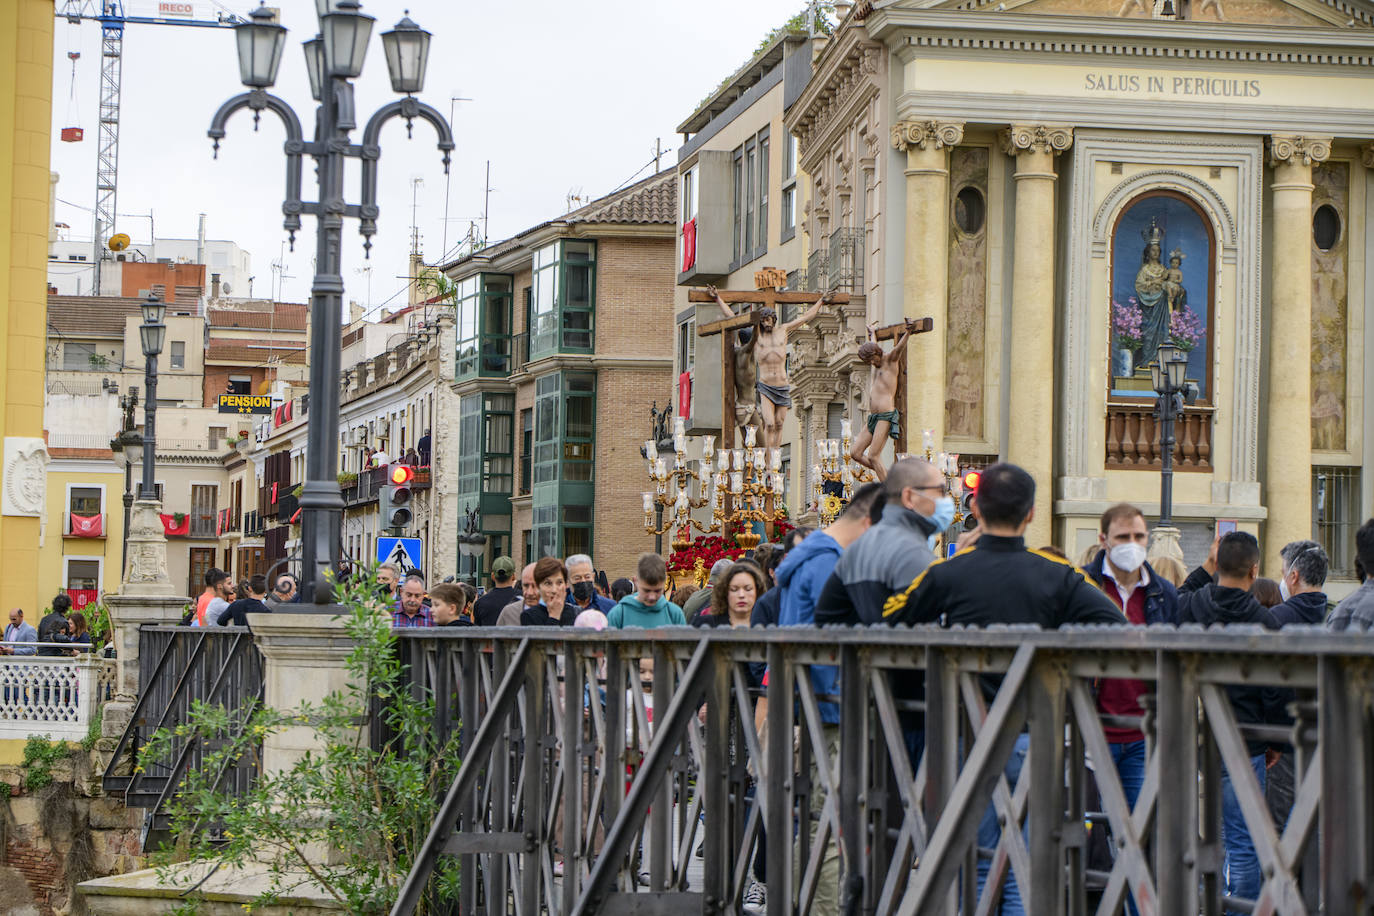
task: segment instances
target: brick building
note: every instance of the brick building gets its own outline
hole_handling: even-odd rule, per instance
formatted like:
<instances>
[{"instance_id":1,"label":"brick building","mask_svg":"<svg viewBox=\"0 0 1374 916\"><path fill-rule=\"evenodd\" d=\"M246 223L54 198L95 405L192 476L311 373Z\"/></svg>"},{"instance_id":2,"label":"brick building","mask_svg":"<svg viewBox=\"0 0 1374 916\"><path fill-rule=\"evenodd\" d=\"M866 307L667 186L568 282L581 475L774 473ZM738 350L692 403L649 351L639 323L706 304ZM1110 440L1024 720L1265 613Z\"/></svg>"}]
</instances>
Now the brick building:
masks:
<instances>
[{"instance_id":1,"label":"brick building","mask_svg":"<svg viewBox=\"0 0 1374 916\"><path fill-rule=\"evenodd\" d=\"M436 416L436 437L459 436L458 510L479 509L488 547L480 570L464 570L481 576L494 556L509 554L521 564L539 556L589 553L611 577L631 573L636 556L654 543L644 531L640 494L647 481L639 448L649 432L649 408L672 399L672 338L677 185L675 171L667 170L442 268L456 284L456 355L453 389L460 399L458 416Z\"/></svg>"}]
</instances>

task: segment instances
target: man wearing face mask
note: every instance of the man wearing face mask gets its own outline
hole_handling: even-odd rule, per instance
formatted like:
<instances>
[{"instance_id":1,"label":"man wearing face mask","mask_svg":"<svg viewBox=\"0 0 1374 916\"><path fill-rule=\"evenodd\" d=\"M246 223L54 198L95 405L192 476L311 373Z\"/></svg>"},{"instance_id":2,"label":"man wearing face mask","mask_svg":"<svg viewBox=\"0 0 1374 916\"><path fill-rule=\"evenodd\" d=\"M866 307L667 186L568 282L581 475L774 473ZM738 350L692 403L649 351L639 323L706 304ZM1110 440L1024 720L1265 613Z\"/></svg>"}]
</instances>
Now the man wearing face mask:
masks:
<instances>
[{"instance_id":1,"label":"man wearing face mask","mask_svg":"<svg viewBox=\"0 0 1374 916\"><path fill-rule=\"evenodd\" d=\"M569 556L565 564L568 570L571 596L577 607L577 612L592 609L607 614L615 607L615 603L596 593L595 574L591 558L583 553Z\"/></svg>"},{"instance_id":2,"label":"man wearing face mask","mask_svg":"<svg viewBox=\"0 0 1374 916\"><path fill-rule=\"evenodd\" d=\"M1107 509L1100 518L1099 552L1083 571L1122 611L1130 624L1177 623L1178 595L1173 584L1157 574L1146 560L1149 535L1143 512L1132 504L1120 503ZM1146 748L1144 734L1137 728L1104 725L1104 731L1129 805L1134 808L1144 782L1146 763ZM1145 715L1140 698L1151 689L1142 680L1104 679L1099 686L1097 702L1099 714L1112 716L1139 717Z\"/></svg>"},{"instance_id":3,"label":"man wearing face mask","mask_svg":"<svg viewBox=\"0 0 1374 916\"><path fill-rule=\"evenodd\" d=\"M884 602L912 581L935 560L933 551L940 535L953 521L954 503L943 475L930 463L918 458L905 458L892 466L884 483L885 504L880 522L873 525L846 549L820 591L815 608L815 623L820 626L838 623L867 625L882 622Z\"/></svg>"}]
</instances>

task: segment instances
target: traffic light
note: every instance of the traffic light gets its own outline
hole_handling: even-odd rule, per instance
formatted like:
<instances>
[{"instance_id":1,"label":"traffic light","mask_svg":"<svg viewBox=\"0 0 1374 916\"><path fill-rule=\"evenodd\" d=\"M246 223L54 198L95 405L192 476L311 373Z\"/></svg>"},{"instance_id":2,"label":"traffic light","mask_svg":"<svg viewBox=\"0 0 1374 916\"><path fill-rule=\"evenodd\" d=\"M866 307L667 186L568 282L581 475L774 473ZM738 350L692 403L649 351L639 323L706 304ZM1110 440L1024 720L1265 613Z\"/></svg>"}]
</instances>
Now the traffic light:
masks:
<instances>
[{"instance_id":1,"label":"traffic light","mask_svg":"<svg viewBox=\"0 0 1374 916\"><path fill-rule=\"evenodd\" d=\"M975 496L980 481L981 475L979 471L970 469L965 471L961 479L963 494L961 498L961 511L963 518L963 527L965 531L971 530L978 524L972 513L972 502Z\"/></svg>"},{"instance_id":2,"label":"traffic light","mask_svg":"<svg viewBox=\"0 0 1374 916\"><path fill-rule=\"evenodd\" d=\"M380 504L382 527L392 529L406 529L414 516L410 506L413 491L414 469L407 465L393 464L388 466L387 482L382 491Z\"/></svg>"}]
</instances>

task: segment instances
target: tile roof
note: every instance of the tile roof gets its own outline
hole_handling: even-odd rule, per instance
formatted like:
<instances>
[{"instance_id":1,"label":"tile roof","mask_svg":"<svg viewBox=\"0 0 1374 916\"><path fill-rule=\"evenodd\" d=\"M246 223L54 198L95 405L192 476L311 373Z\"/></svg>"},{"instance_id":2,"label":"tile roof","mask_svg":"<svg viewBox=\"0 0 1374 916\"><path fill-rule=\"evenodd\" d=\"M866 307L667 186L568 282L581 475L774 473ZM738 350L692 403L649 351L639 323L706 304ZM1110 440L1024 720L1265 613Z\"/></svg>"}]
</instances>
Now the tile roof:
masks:
<instances>
[{"instance_id":1,"label":"tile roof","mask_svg":"<svg viewBox=\"0 0 1374 916\"><path fill-rule=\"evenodd\" d=\"M50 332L55 329L59 334L80 337L100 336L123 338L126 317L139 314L142 299L131 297L111 297L48 295L47 318Z\"/></svg>"},{"instance_id":2,"label":"tile roof","mask_svg":"<svg viewBox=\"0 0 1374 916\"><path fill-rule=\"evenodd\" d=\"M564 216L561 221L572 223L606 222L647 224L652 223L676 224L676 169L672 168L659 173L621 190L594 201Z\"/></svg>"},{"instance_id":3,"label":"tile roof","mask_svg":"<svg viewBox=\"0 0 1374 916\"><path fill-rule=\"evenodd\" d=\"M677 192L676 167L672 167L594 201L565 215L529 228L518 234L459 259L439 266L440 270L447 271L473 258L488 260L502 255L521 246L524 237L555 224L597 223L648 224L676 225Z\"/></svg>"},{"instance_id":4,"label":"tile roof","mask_svg":"<svg viewBox=\"0 0 1374 916\"><path fill-rule=\"evenodd\" d=\"M231 362L246 366L255 366L266 365L273 357L285 363L306 364L306 353L304 345L295 345L288 343L270 344L252 344L238 340L210 339L204 358L208 361L221 362Z\"/></svg>"},{"instance_id":5,"label":"tile roof","mask_svg":"<svg viewBox=\"0 0 1374 916\"><path fill-rule=\"evenodd\" d=\"M258 309L224 308L211 307L207 311L209 325L213 328L239 328L289 330L303 331L307 328L308 314L308 305L293 303L274 303L271 311Z\"/></svg>"}]
</instances>

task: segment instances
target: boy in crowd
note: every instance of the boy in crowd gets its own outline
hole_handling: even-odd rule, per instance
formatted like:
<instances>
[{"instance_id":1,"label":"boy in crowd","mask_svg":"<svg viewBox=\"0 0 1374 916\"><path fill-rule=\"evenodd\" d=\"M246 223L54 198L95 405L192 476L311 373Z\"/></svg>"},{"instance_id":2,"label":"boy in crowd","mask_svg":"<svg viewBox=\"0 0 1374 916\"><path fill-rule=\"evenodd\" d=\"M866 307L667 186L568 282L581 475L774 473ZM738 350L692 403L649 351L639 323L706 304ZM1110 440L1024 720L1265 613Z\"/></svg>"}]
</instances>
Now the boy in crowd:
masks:
<instances>
[{"instance_id":1,"label":"boy in crowd","mask_svg":"<svg viewBox=\"0 0 1374 916\"><path fill-rule=\"evenodd\" d=\"M432 588L429 593L433 618L435 627L456 626L472 626L473 622L465 590L459 585L451 583L443 583Z\"/></svg>"},{"instance_id":2,"label":"boy in crowd","mask_svg":"<svg viewBox=\"0 0 1374 916\"><path fill-rule=\"evenodd\" d=\"M686 626L686 620L682 609L665 597L667 578L666 563L655 553L644 553L638 560L636 579L637 592L624 597L607 615L609 628L653 628L667 626Z\"/></svg>"}]
</instances>

